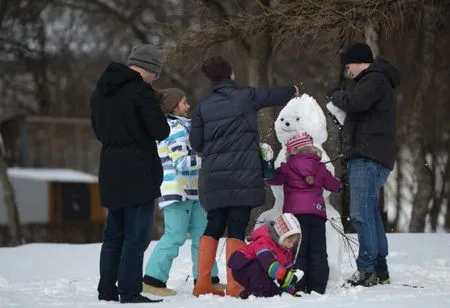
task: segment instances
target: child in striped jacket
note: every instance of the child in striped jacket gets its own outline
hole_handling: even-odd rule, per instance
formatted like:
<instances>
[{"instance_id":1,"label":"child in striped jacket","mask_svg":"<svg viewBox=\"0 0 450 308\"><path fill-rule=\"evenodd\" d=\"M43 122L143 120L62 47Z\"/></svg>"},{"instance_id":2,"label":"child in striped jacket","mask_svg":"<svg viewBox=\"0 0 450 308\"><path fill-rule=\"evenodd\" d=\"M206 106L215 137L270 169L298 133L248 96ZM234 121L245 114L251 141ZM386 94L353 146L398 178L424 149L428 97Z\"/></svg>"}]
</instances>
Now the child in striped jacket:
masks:
<instances>
[{"instance_id":1,"label":"child in striped jacket","mask_svg":"<svg viewBox=\"0 0 450 308\"><path fill-rule=\"evenodd\" d=\"M192 270L195 284L197 276L197 260L199 241L204 232L207 223L206 214L200 205L198 198L198 170L202 162L190 146L189 135L191 124L186 115L190 107L182 90L174 88L169 88L156 92L157 99L163 112L167 115L167 120L171 130L169 137L163 141L158 143L158 153L160 157L164 172L163 182L161 186L161 198L159 198L159 207L163 211L165 231L148 260L143 279L143 291L161 296L172 296L176 294L175 290L168 289L166 284L173 261L178 255L179 249L184 243L189 232L191 237ZM223 289L226 287L219 282L217 266L213 265L212 282L217 289Z\"/></svg>"}]
</instances>

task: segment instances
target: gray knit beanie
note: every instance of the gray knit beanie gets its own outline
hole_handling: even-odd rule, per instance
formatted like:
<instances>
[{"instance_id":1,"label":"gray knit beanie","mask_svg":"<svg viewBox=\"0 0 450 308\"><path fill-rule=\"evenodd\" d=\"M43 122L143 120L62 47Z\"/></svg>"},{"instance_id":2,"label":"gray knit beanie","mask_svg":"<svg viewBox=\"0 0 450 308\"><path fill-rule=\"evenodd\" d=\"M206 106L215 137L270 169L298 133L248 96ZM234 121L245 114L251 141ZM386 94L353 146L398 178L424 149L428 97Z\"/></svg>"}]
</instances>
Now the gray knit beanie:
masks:
<instances>
[{"instance_id":1,"label":"gray knit beanie","mask_svg":"<svg viewBox=\"0 0 450 308\"><path fill-rule=\"evenodd\" d=\"M134 47L130 53L127 60L127 66L134 65L140 67L146 70L160 75L162 69L163 59L163 55L162 51L155 46L150 44L145 44Z\"/></svg>"}]
</instances>

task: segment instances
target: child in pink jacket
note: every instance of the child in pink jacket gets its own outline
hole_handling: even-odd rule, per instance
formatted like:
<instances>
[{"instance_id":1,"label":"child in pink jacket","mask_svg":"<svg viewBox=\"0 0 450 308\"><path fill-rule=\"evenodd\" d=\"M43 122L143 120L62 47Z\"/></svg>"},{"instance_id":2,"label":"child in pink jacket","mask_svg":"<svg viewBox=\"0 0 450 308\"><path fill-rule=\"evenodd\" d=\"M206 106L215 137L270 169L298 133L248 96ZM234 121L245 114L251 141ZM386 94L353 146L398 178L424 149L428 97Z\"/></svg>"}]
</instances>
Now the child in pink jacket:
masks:
<instances>
[{"instance_id":1,"label":"child in pink jacket","mask_svg":"<svg viewBox=\"0 0 450 308\"><path fill-rule=\"evenodd\" d=\"M329 274L329 268L327 259L325 225L327 219L325 202L323 196L323 189L333 192L339 192L342 185L340 181L332 175L321 161L322 152L318 148L314 147L312 138L305 132L301 132L286 143L287 154L287 163L283 163L276 170L275 178L266 183L273 185L284 185L284 198L283 213L291 213L298 219L302 230L302 241L299 256L294 267L300 269L304 272L304 276L296 285L296 289L309 293L313 291L321 294L325 292Z\"/></svg>"},{"instance_id":2,"label":"child in pink jacket","mask_svg":"<svg viewBox=\"0 0 450 308\"><path fill-rule=\"evenodd\" d=\"M258 297L269 297L280 295L284 292L296 295L297 292L294 285L298 278L292 270L292 265L293 247L298 246L301 239L301 228L297 220L293 215L287 213L279 216L273 221L269 222L255 230L251 236L251 243L232 254L227 265L231 269L234 279L244 288L239 295L243 300L251 295Z\"/></svg>"}]
</instances>

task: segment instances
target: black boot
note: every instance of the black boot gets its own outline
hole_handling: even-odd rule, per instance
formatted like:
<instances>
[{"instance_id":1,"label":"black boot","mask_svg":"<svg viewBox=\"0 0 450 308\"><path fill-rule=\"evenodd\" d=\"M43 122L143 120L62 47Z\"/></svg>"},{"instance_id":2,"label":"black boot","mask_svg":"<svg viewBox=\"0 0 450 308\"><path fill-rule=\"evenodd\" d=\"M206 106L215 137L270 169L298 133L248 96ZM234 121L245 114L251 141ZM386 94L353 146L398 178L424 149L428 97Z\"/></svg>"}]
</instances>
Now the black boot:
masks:
<instances>
[{"instance_id":1,"label":"black boot","mask_svg":"<svg viewBox=\"0 0 450 308\"><path fill-rule=\"evenodd\" d=\"M119 301L119 297L117 287L111 288L107 290L103 289L99 287L98 290L98 299L101 301Z\"/></svg>"},{"instance_id":2,"label":"black boot","mask_svg":"<svg viewBox=\"0 0 450 308\"><path fill-rule=\"evenodd\" d=\"M348 282L350 285L355 286L361 285L366 287L373 286L377 284L377 276L374 270L362 271L358 270L354 275Z\"/></svg>"},{"instance_id":3,"label":"black boot","mask_svg":"<svg viewBox=\"0 0 450 308\"><path fill-rule=\"evenodd\" d=\"M119 297L118 294L106 295L108 294L99 294L98 297L99 300L102 301L119 301Z\"/></svg>"},{"instance_id":4,"label":"black boot","mask_svg":"<svg viewBox=\"0 0 450 308\"><path fill-rule=\"evenodd\" d=\"M377 283L382 285L386 284L390 284L390 279L389 272L387 271L384 272L375 274L377 275Z\"/></svg>"},{"instance_id":5,"label":"black boot","mask_svg":"<svg viewBox=\"0 0 450 308\"><path fill-rule=\"evenodd\" d=\"M248 299L251 294L247 289L245 289L241 291L238 296L241 299Z\"/></svg>"},{"instance_id":6,"label":"black boot","mask_svg":"<svg viewBox=\"0 0 450 308\"><path fill-rule=\"evenodd\" d=\"M148 298L139 294L139 295L134 296L129 298L121 298L120 302L123 303L155 303L162 302L162 299L154 300Z\"/></svg>"}]
</instances>

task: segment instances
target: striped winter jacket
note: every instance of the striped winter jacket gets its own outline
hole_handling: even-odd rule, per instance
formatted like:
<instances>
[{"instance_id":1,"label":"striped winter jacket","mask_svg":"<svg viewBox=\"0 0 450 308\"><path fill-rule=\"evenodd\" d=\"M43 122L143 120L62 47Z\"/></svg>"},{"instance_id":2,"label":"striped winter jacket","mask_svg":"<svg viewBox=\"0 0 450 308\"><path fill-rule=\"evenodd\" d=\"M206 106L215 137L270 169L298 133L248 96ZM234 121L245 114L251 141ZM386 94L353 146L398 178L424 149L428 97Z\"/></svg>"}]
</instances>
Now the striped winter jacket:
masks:
<instances>
[{"instance_id":1,"label":"striped winter jacket","mask_svg":"<svg viewBox=\"0 0 450 308\"><path fill-rule=\"evenodd\" d=\"M168 138L158 143L158 153L160 157L164 173L163 182L161 186L161 198L159 198L159 203L160 209L175 202L190 200L198 200L198 169L200 166L200 159L195 153L191 147L189 140L189 133L191 126L190 119L168 115L168 123L170 127L170 134Z\"/></svg>"}]
</instances>

